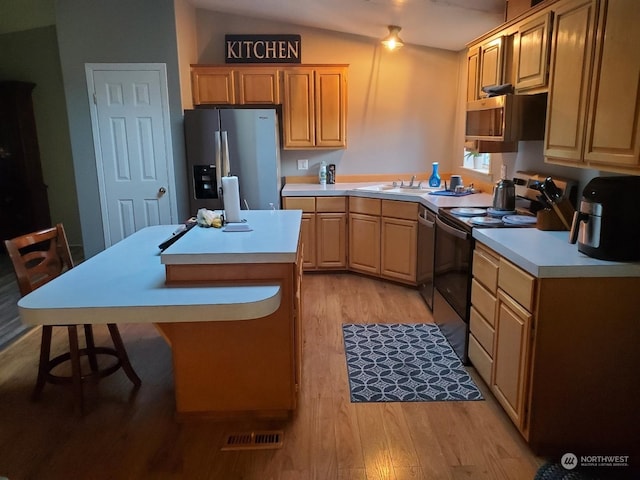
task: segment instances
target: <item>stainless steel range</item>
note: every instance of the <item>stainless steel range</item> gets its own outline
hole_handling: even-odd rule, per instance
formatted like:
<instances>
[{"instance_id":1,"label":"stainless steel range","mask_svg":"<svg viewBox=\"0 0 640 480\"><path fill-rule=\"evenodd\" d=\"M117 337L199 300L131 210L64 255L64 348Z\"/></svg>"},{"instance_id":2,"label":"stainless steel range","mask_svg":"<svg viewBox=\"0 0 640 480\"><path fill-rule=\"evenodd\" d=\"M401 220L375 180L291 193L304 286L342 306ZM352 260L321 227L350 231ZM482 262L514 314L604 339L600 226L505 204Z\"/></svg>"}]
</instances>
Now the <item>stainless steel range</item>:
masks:
<instances>
[{"instance_id":1,"label":"stainless steel range","mask_svg":"<svg viewBox=\"0 0 640 480\"><path fill-rule=\"evenodd\" d=\"M472 259L474 244L472 233L473 228L524 228L536 226L536 212L547 207L537 187L548 177L538 173L518 172L513 179L516 186L516 207L514 211L498 211L489 206L478 208L440 208L436 217L434 269L433 314L434 320L462 361L467 364L467 347L469 328ZM563 197L571 198L575 206L576 182L553 178Z\"/></svg>"}]
</instances>

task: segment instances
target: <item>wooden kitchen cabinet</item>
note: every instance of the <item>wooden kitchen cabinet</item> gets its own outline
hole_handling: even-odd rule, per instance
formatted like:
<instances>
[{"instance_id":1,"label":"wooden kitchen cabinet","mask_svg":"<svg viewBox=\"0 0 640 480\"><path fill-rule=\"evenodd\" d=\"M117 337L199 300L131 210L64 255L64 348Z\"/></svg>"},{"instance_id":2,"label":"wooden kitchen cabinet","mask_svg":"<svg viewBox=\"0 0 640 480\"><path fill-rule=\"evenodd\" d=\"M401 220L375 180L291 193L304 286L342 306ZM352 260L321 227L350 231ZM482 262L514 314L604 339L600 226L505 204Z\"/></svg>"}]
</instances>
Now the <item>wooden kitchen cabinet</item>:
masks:
<instances>
[{"instance_id":1,"label":"wooden kitchen cabinet","mask_svg":"<svg viewBox=\"0 0 640 480\"><path fill-rule=\"evenodd\" d=\"M259 105L263 104L268 105L275 105L280 103L280 94L279 71L277 68L263 67L244 67L234 72L236 81L238 97L238 104L243 105Z\"/></svg>"},{"instance_id":2,"label":"wooden kitchen cabinet","mask_svg":"<svg viewBox=\"0 0 640 480\"><path fill-rule=\"evenodd\" d=\"M535 278L501 257L497 253L478 242L473 255L469 350L469 358L476 369L520 431L524 431L525 425L528 361L530 354L530 331L533 324L533 311L535 287Z\"/></svg>"},{"instance_id":3,"label":"wooden kitchen cabinet","mask_svg":"<svg viewBox=\"0 0 640 480\"><path fill-rule=\"evenodd\" d=\"M303 255L303 268L306 270L314 269L316 266L316 223L315 214L311 213L303 213L301 223L301 232L300 234L302 242L304 246Z\"/></svg>"},{"instance_id":4,"label":"wooden kitchen cabinet","mask_svg":"<svg viewBox=\"0 0 640 480\"><path fill-rule=\"evenodd\" d=\"M480 46L476 46L469 49L467 55L467 102L478 100L480 91L479 82L480 60Z\"/></svg>"},{"instance_id":5,"label":"wooden kitchen cabinet","mask_svg":"<svg viewBox=\"0 0 640 480\"><path fill-rule=\"evenodd\" d=\"M482 91L483 87L499 85L503 83L504 61L504 52L505 38L500 36L480 45L479 87L478 92L478 98L482 98L488 95Z\"/></svg>"},{"instance_id":6,"label":"wooden kitchen cabinet","mask_svg":"<svg viewBox=\"0 0 640 480\"><path fill-rule=\"evenodd\" d=\"M380 271L381 276L387 278L412 284L416 283L417 254L418 204L414 202L408 202L388 200L382 200L381 211L381 248Z\"/></svg>"},{"instance_id":7,"label":"wooden kitchen cabinet","mask_svg":"<svg viewBox=\"0 0 640 480\"><path fill-rule=\"evenodd\" d=\"M283 149L332 148L346 148L346 114L347 66L316 66L314 67L289 67L283 70Z\"/></svg>"},{"instance_id":8,"label":"wooden kitchen cabinet","mask_svg":"<svg viewBox=\"0 0 640 480\"><path fill-rule=\"evenodd\" d=\"M545 143L545 158L547 162L624 173L637 174L640 170L640 79L640 57L636 51L640 37L636 27L640 19L640 5L632 0L606 1L576 1L565 4L557 10L553 36L549 108L547 114L547 131ZM579 81L576 81L576 72L580 72Z\"/></svg>"},{"instance_id":9,"label":"wooden kitchen cabinet","mask_svg":"<svg viewBox=\"0 0 640 480\"><path fill-rule=\"evenodd\" d=\"M599 42L596 46L588 114L584 160L590 168L636 174L640 174L640 55L637 50L640 43L640 31L637 26L640 21L640 2L633 0L610 0L603 3L599 17Z\"/></svg>"},{"instance_id":10,"label":"wooden kitchen cabinet","mask_svg":"<svg viewBox=\"0 0 640 480\"><path fill-rule=\"evenodd\" d=\"M498 290L494 357L491 388L494 394L514 423L521 431L524 429L525 405L527 390L527 379L530 348L530 333L533 315L525 309L503 291Z\"/></svg>"},{"instance_id":11,"label":"wooden kitchen cabinet","mask_svg":"<svg viewBox=\"0 0 640 480\"><path fill-rule=\"evenodd\" d=\"M346 252L347 248L347 237L346 232L347 228L346 197L342 196L334 197L284 197L283 202L285 209L303 209L301 231L301 236L304 247L303 266L305 270L321 269L326 270L344 270L347 266Z\"/></svg>"},{"instance_id":12,"label":"wooden kitchen cabinet","mask_svg":"<svg viewBox=\"0 0 640 480\"><path fill-rule=\"evenodd\" d=\"M640 19L640 5L635 0L575 0L560 4L555 13L550 71L549 102L545 140L545 158L547 162L614 172L637 174L640 170L640 58L637 51L640 35L636 27Z\"/></svg>"},{"instance_id":13,"label":"wooden kitchen cabinet","mask_svg":"<svg viewBox=\"0 0 640 480\"><path fill-rule=\"evenodd\" d=\"M417 259L418 203L357 197L349 197L349 269L413 285L417 285Z\"/></svg>"},{"instance_id":14,"label":"wooden kitchen cabinet","mask_svg":"<svg viewBox=\"0 0 640 480\"><path fill-rule=\"evenodd\" d=\"M210 104L217 105L258 105L262 104L273 105L280 103L278 69L274 67L242 67L191 65L192 90L194 105Z\"/></svg>"},{"instance_id":15,"label":"wooden kitchen cabinet","mask_svg":"<svg viewBox=\"0 0 640 480\"><path fill-rule=\"evenodd\" d=\"M527 91L538 88L543 88L547 86L550 43L551 24L553 13L549 11L523 22L514 36L513 59L515 74L514 88L519 92Z\"/></svg>"},{"instance_id":16,"label":"wooden kitchen cabinet","mask_svg":"<svg viewBox=\"0 0 640 480\"><path fill-rule=\"evenodd\" d=\"M357 197L349 197L349 269L363 273L379 275L380 271L380 223L381 203L380 199Z\"/></svg>"},{"instance_id":17,"label":"wooden kitchen cabinet","mask_svg":"<svg viewBox=\"0 0 640 480\"><path fill-rule=\"evenodd\" d=\"M636 345L640 330L635 320L640 304L636 293L640 288L640 277L618 277L536 278L478 241L474 251L469 344L469 357L473 365L536 454L543 455L560 455L568 451L584 451L625 449L634 444L639 420L637 406L640 401L640 385L635 381L640 354Z\"/></svg>"},{"instance_id":18,"label":"wooden kitchen cabinet","mask_svg":"<svg viewBox=\"0 0 640 480\"><path fill-rule=\"evenodd\" d=\"M585 125L593 47L596 31L596 27L598 0L575 0L558 6L554 13L554 19L549 84L549 93L546 124L545 143L545 155L548 160L553 159L577 163L581 161L584 141Z\"/></svg>"},{"instance_id":19,"label":"wooden kitchen cabinet","mask_svg":"<svg viewBox=\"0 0 640 480\"><path fill-rule=\"evenodd\" d=\"M236 95L233 69L232 67L191 65L192 94L194 105L212 104L219 105L232 105L236 103Z\"/></svg>"},{"instance_id":20,"label":"wooden kitchen cabinet","mask_svg":"<svg viewBox=\"0 0 640 480\"><path fill-rule=\"evenodd\" d=\"M474 366L487 385L491 385L493 368L496 306L497 302L498 274L499 268L499 255L479 243L474 250L472 269L473 276L471 290L470 332L468 356Z\"/></svg>"},{"instance_id":21,"label":"wooden kitchen cabinet","mask_svg":"<svg viewBox=\"0 0 640 480\"><path fill-rule=\"evenodd\" d=\"M470 47L467 53L467 91L466 98L467 102L477 100L488 95L481 89L485 87L499 85L503 83L504 79L505 55L505 37L501 35L490 39L482 43Z\"/></svg>"},{"instance_id":22,"label":"wooden kitchen cabinet","mask_svg":"<svg viewBox=\"0 0 640 480\"><path fill-rule=\"evenodd\" d=\"M283 197L283 208L291 210L302 210L301 230L300 235L303 246L303 260L302 265L305 270L315 269L316 265L316 221L315 217L316 201L315 197Z\"/></svg>"},{"instance_id":23,"label":"wooden kitchen cabinet","mask_svg":"<svg viewBox=\"0 0 640 480\"><path fill-rule=\"evenodd\" d=\"M338 196L336 197L316 197L316 237L317 265L318 269L327 269L342 270L347 268L347 212L346 196Z\"/></svg>"}]
</instances>

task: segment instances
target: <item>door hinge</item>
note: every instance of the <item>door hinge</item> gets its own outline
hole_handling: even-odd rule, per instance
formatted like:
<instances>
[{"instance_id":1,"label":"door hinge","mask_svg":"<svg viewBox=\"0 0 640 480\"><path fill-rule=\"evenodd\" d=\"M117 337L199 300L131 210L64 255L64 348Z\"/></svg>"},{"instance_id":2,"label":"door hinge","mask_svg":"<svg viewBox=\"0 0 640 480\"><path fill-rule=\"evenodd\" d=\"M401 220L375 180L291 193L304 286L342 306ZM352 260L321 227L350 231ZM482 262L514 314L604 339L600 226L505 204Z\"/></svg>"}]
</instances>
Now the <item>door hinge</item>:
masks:
<instances>
[{"instance_id":1,"label":"door hinge","mask_svg":"<svg viewBox=\"0 0 640 480\"><path fill-rule=\"evenodd\" d=\"M93 93L93 101L96 106L97 104L97 97L95 93Z\"/></svg>"}]
</instances>

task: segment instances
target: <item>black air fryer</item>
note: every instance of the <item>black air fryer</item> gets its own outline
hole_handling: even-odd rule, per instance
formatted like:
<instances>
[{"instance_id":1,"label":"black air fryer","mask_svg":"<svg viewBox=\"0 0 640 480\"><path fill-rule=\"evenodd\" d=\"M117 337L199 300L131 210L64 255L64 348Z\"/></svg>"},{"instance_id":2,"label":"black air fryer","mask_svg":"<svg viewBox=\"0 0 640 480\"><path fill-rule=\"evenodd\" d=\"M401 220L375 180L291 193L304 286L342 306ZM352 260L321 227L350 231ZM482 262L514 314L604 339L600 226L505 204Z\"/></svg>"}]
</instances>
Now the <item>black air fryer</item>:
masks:
<instances>
[{"instance_id":1,"label":"black air fryer","mask_svg":"<svg viewBox=\"0 0 640 480\"><path fill-rule=\"evenodd\" d=\"M571 243L578 243L578 250L591 257L611 261L635 261L640 260L640 176L621 176L617 177L595 177L584 188L579 209L574 215L571 233Z\"/></svg>"}]
</instances>

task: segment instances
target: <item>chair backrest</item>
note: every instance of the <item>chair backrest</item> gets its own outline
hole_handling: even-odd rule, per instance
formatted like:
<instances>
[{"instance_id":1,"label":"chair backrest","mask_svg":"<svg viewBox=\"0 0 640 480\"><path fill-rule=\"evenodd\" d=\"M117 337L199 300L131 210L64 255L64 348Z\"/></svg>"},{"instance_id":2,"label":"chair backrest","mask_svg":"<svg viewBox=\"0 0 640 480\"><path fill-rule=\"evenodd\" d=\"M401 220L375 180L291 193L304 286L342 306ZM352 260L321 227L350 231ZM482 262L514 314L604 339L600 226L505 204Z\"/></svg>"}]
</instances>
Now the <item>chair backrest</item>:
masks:
<instances>
[{"instance_id":1,"label":"chair backrest","mask_svg":"<svg viewBox=\"0 0 640 480\"><path fill-rule=\"evenodd\" d=\"M38 288L69 269L73 268L73 263L65 232L62 224L57 224L56 226L20 236L9 240L5 240L5 245L13 264L20 292L23 296Z\"/></svg>"}]
</instances>

